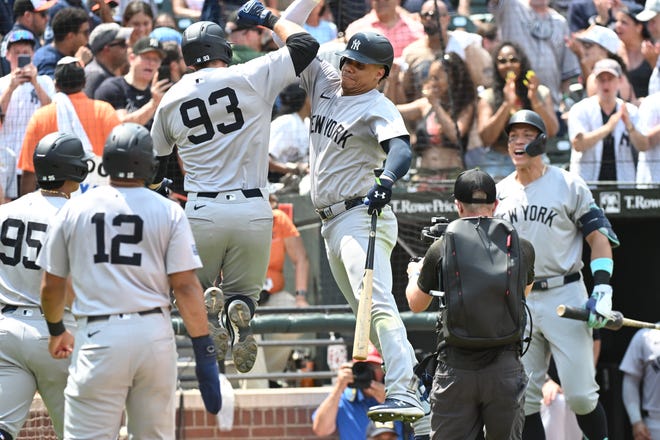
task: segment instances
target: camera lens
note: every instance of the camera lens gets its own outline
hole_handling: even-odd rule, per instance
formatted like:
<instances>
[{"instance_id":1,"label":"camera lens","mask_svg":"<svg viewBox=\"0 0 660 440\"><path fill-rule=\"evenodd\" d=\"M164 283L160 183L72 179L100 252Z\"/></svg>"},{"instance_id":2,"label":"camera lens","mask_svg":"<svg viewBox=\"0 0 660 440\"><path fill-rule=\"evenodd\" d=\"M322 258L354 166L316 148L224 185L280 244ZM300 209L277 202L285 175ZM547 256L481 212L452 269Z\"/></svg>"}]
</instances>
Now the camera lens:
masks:
<instances>
[{"instance_id":1,"label":"camera lens","mask_svg":"<svg viewBox=\"0 0 660 440\"><path fill-rule=\"evenodd\" d=\"M375 379L374 368L369 362L357 362L352 365L352 370L354 378L354 382L348 385L349 387L361 389L365 389L370 387L371 381Z\"/></svg>"}]
</instances>

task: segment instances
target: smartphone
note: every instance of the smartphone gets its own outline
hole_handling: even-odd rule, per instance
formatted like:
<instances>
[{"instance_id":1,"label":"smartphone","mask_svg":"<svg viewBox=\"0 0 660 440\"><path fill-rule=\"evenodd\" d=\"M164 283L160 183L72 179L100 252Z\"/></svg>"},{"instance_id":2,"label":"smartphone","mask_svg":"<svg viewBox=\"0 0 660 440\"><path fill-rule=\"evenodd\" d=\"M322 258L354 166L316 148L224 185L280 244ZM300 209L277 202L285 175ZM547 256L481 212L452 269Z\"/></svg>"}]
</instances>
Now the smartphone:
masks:
<instances>
[{"instance_id":1,"label":"smartphone","mask_svg":"<svg viewBox=\"0 0 660 440\"><path fill-rule=\"evenodd\" d=\"M21 68L22 68L30 64L31 62L31 56L22 54L23 55L18 55L18 67Z\"/></svg>"},{"instance_id":2,"label":"smartphone","mask_svg":"<svg viewBox=\"0 0 660 440\"><path fill-rule=\"evenodd\" d=\"M161 65L158 69L158 79L159 81L165 79L166 79L171 82L171 73L169 64L165 65Z\"/></svg>"}]
</instances>

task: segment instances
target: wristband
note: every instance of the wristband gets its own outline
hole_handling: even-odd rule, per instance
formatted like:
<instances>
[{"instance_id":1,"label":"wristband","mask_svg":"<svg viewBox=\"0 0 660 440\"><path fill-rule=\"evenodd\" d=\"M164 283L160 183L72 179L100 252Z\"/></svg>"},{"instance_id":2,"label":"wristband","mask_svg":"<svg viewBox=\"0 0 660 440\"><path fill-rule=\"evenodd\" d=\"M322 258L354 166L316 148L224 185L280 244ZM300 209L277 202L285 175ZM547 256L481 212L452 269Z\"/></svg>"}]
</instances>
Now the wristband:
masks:
<instances>
[{"instance_id":1,"label":"wristband","mask_svg":"<svg viewBox=\"0 0 660 440\"><path fill-rule=\"evenodd\" d=\"M296 290L295 295L298 297L305 297L307 293L307 291L303 289L299 290Z\"/></svg>"},{"instance_id":2,"label":"wristband","mask_svg":"<svg viewBox=\"0 0 660 440\"><path fill-rule=\"evenodd\" d=\"M265 21L264 26L272 30L273 30L275 26L279 19L280 18L271 12L266 18Z\"/></svg>"},{"instance_id":3,"label":"wristband","mask_svg":"<svg viewBox=\"0 0 660 440\"><path fill-rule=\"evenodd\" d=\"M52 336L58 336L65 332L66 330L62 320L59 321L55 323L53 323L46 321L49 333Z\"/></svg>"},{"instance_id":4,"label":"wristband","mask_svg":"<svg viewBox=\"0 0 660 440\"><path fill-rule=\"evenodd\" d=\"M604 257L602 258L596 258L590 262L590 267L593 275L597 271L601 270L607 272L611 276L613 272L613 259Z\"/></svg>"}]
</instances>

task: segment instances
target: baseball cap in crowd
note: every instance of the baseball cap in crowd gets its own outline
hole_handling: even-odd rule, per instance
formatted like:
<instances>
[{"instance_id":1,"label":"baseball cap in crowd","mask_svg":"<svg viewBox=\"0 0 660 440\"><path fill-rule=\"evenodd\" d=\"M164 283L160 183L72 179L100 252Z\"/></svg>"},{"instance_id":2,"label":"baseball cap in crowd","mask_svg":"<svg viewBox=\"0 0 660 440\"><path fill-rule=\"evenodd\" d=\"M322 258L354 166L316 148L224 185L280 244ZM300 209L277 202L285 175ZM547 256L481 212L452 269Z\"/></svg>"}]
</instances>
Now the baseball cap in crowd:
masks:
<instances>
[{"instance_id":1,"label":"baseball cap in crowd","mask_svg":"<svg viewBox=\"0 0 660 440\"><path fill-rule=\"evenodd\" d=\"M42 12L47 10L56 4L58 0L15 0L13 7L13 13L15 18L22 16L26 12Z\"/></svg>"},{"instance_id":2,"label":"baseball cap in crowd","mask_svg":"<svg viewBox=\"0 0 660 440\"><path fill-rule=\"evenodd\" d=\"M381 356L375 346L370 342L369 345L369 349L367 357L365 361L363 362L368 362L375 363L379 365L383 365L383 360Z\"/></svg>"},{"instance_id":3,"label":"baseball cap in crowd","mask_svg":"<svg viewBox=\"0 0 660 440\"><path fill-rule=\"evenodd\" d=\"M89 39L89 44L90 48L94 54L98 53L107 45L116 40L127 40L133 32L133 28L126 27L122 27L115 23L103 23L96 26L91 33Z\"/></svg>"},{"instance_id":4,"label":"baseball cap in crowd","mask_svg":"<svg viewBox=\"0 0 660 440\"><path fill-rule=\"evenodd\" d=\"M593 73L596 77L602 73L607 72L617 77L622 77L622 71L621 67L617 61L607 58L609 59L604 59L596 62L593 69Z\"/></svg>"},{"instance_id":5,"label":"baseball cap in crowd","mask_svg":"<svg viewBox=\"0 0 660 440\"><path fill-rule=\"evenodd\" d=\"M162 43L173 41L180 45L181 45L182 41L182 34L178 31L174 29L167 27L157 27L148 35L152 38L156 38Z\"/></svg>"},{"instance_id":6,"label":"baseball cap in crowd","mask_svg":"<svg viewBox=\"0 0 660 440\"><path fill-rule=\"evenodd\" d=\"M647 0L644 7L643 11L636 15L637 20L644 22L648 21L654 18L658 14L660 13L660 0Z\"/></svg>"},{"instance_id":7,"label":"baseball cap in crowd","mask_svg":"<svg viewBox=\"0 0 660 440\"><path fill-rule=\"evenodd\" d=\"M485 172L477 168L464 171L456 178L454 189L454 196L456 200L465 203L472 203L487 204L494 203L496 199L496 186L492 177ZM474 193L478 191L485 193L485 198L482 196L475 198Z\"/></svg>"},{"instance_id":8,"label":"baseball cap in crowd","mask_svg":"<svg viewBox=\"0 0 660 440\"><path fill-rule=\"evenodd\" d=\"M21 30L16 30L9 32L5 38L6 47L9 48L12 44L20 42L25 42L29 43L34 47L36 43L36 39L32 32L26 30L20 29Z\"/></svg>"},{"instance_id":9,"label":"baseball cap in crowd","mask_svg":"<svg viewBox=\"0 0 660 440\"><path fill-rule=\"evenodd\" d=\"M162 60L166 55L161 42L156 38L152 38L147 36L141 38L133 45L132 50L134 55L137 55L152 51L157 52Z\"/></svg>"},{"instance_id":10,"label":"baseball cap in crowd","mask_svg":"<svg viewBox=\"0 0 660 440\"><path fill-rule=\"evenodd\" d=\"M377 422L371 421L368 426L366 434L368 439L374 438L382 434L389 433L398 434L394 427L394 422L390 421L391 422Z\"/></svg>"},{"instance_id":11,"label":"baseball cap in crowd","mask_svg":"<svg viewBox=\"0 0 660 440\"><path fill-rule=\"evenodd\" d=\"M84 86L85 80L85 75L83 66L78 58L70 56L65 56L57 62L54 73L54 78L57 86L65 92Z\"/></svg>"},{"instance_id":12,"label":"baseball cap in crowd","mask_svg":"<svg viewBox=\"0 0 660 440\"><path fill-rule=\"evenodd\" d=\"M606 27L597 25L593 25L581 34L578 38L578 40L597 44L601 46L611 53L616 54L621 46L622 43L617 34L612 30Z\"/></svg>"}]
</instances>

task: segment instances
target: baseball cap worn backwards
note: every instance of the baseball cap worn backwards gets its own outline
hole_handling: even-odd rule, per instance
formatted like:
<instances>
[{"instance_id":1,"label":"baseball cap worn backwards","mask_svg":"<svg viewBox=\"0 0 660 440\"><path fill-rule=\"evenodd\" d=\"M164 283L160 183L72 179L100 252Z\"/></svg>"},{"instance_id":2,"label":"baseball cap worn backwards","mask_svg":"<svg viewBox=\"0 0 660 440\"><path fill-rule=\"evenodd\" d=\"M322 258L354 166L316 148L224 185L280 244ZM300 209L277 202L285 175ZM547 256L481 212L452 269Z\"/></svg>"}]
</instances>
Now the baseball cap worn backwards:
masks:
<instances>
[{"instance_id":1,"label":"baseball cap worn backwards","mask_svg":"<svg viewBox=\"0 0 660 440\"><path fill-rule=\"evenodd\" d=\"M496 199L496 186L492 177L485 172L476 168L464 171L456 178L454 189L454 196L456 200L465 203L470 203L487 204L494 203ZM481 192L485 193L485 197L481 194L475 198L475 192Z\"/></svg>"},{"instance_id":2,"label":"baseball cap worn backwards","mask_svg":"<svg viewBox=\"0 0 660 440\"><path fill-rule=\"evenodd\" d=\"M621 67L617 61L607 58L609 59L604 59L599 61L594 65L593 72L596 77L601 74L606 72L611 74L617 77L622 77L622 71Z\"/></svg>"},{"instance_id":3,"label":"baseball cap worn backwards","mask_svg":"<svg viewBox=\"0 0 660 440\"><path fill-rule=\"evenodd\" d=\"M133 32L133 29L128 27L122 27L115 23L104 23L97 25L91 33L89 39L89 44L90 48L94 54L98 53L107 45L116 40L127 40Z\"/></svg>"},{"instance_id":4,"label":"baseball cap worn backwards","mask_svg":"<svg viewBox=\"0 0 660 440\"><path fill-rule=\"evenodd\" d=\"M13 7L13 12L15 17L21 16L26 12L40 12L45 11L53 6L57 3L57 0L15 0Z\"/></svg>"},{"instance_id":5,"label":"baseball cap worn backwards","mask_svg":"<svg viewBox=\"0 0 660 440\"><path fill-rule=\"evenodd\" d=\"M660 0L647 0L644 7L643 11L636 15L637 20L644 22L648 21L654 18L658 14L660 13Z\"/></svg>"},{"instance_id":6,"label":"baseball cap worn backwards","mask_svg":"<svg viewBox=\"0 0 660 440\"><path fill-rule=\"evenodd\" d=\"M141 38L132 46L133 54L137 55L152 51L157 52L162 59L166 57L166 53L163 48L162 43L156 38L147 36Z\"/></svg>"},{"instance_id":7,"label":"baseball cap worn backwards","mask_svg":"<svg viewBox=\"0 0 660 440\"><path fill-rule=\"evenodd\" d=\"M12 31L7 34L6 39L7 48L15 43L24 42L30 43L34 47L36 43L36 39L31 32L26 30L21 29Z\"/></svg>"}]
</instances>

